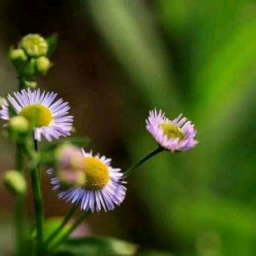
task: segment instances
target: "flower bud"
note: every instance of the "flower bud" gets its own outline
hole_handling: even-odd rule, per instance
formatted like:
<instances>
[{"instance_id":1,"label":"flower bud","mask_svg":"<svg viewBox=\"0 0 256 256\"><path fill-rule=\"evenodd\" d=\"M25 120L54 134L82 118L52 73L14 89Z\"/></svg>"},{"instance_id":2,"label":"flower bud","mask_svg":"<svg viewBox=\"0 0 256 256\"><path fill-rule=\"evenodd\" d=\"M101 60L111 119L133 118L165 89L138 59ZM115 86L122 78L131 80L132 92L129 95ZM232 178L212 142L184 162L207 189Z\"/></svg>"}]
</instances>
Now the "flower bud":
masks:
<instances>
[{"instance_id":1,"label":"flower bud","mask_svg":"<svg viewBox=\"0 0 256 256\"><path fill-rule=\"evenodd\" d=\"M6 188L14 195L24 195L27 187L25 179L21 173L15 170L8 170L10 171L6 171L4 175L3 182Z\"/></svg>"},{"instance_id":2,"label":"flower bud","mask_svg":"<svg viewBox=\"0 0 256 256\"><path fill-rule=\"evenodd\" d=\"M16 64L21 63L23 63L27 61L28 59L27 55L25 54L24 50L20 49L13 49L11 48L9 52L9 57L12 62Z\"/></svg>"},{"instance_id":3,"label":"flower bud","mask_svg":"<svg viewBox=\"0 0 256 256\"><path fill-rule=\"evenodd\" d=\"M48 48L48 44L46 40L44 38L37 34L28 34L22 38L19 44L21 48L25 51L28 56L33 57L37 57L44 56L47 54Z\"/></svg>"},{"instance_id":4,"label":"flower bud","mask_svg":"<svg viewBox=\"0 0 256 256\"><path fill-rule=\"evenodd\" d=\"M11 118L9 122L9 126L13 132L20 134L24 134L24 133L28 132L29 128L29 123L27 119L22 116L15 116Z\"/></svg>"},{"instance_id":5,"label":"flower bud","mask_svg":"<svg viewBox=\"0 0 256 256\"><path fill-rule=\"evenodd\" d=\"M28 87L33 89L36 88L37 84L37 82L33 81L26 81L24 82L27 88Z\"/></svg>"},{"instance_id":6,"label":"flower bud","mask_svg":"<svg viewBox=\"0 0 256 256\"><path fill-rule=\"evenodd\" d=\"M83 169L84 167L84 159L81 152L79 148L67 143L60 146L56 149L55 156L58 166L57 166L59 170L68 169Z\"/></svg>"},{"instance_id":7,"label":"flower bud","mask_svg":"<svg viewBox=\"0 0 256 256\"><path fill-rule=\"evenodd\" d=\"M41 74L45 75L52 65L50 61L47 57L43 56L36 59L36 68L38 73Z\"/></svg>"},{"instance_id":8,"label":"flower bud","mask_svg":"<svg viewBox=\"0 0 256 256\"><path fill-rule=\"evenodd\" d=\"M77 147L67 143L60 146L55 150L56 171L55 175L60 180L62 187L67 189L71 187L77 187L85 185L86 179L84 169L84 158L82 155L81 150Z\"/></svg>"},{"instance_id":9,"label":"flower bud","mask_svg":"<svg viewBox=\"0 0 256 256\"><path fill-rule=\"evenodd\" d=\"M66 169L62 170L58 170L56 174L56 176L60 181L62 188L66 188L67 189L73 187L71 188L77 187L84 186L86 182L86 176L85 172L81 169Z\"/></svg>"}]
</instances>

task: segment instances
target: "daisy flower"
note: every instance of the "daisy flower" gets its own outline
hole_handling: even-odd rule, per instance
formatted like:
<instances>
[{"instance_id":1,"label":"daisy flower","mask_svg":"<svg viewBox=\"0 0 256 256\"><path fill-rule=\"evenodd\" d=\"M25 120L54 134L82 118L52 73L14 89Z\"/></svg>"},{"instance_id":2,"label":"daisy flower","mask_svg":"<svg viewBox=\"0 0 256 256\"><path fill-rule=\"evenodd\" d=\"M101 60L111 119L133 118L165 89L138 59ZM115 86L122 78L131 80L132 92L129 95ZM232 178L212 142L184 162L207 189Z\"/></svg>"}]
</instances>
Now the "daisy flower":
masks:
<instances>
[{"instance_id":1,"label":"daisy flower","mask_svg":"<svg viewBox=\"0 0 256 256\"><path fill-rule=\"evenodd\" d=\"M155 109L149 112L149 116L146 122L146 129L150 132L152 136L159 145L160 146L172 152L179 151L186 151L194 147L199 142L194 139L197 133L195 129L193 124L188 119L183 117L181 113L178 117L173 120L169 120L161 110L158 113Z\"/></svg>"},{"instance_id":2,"label":"daisy flower","mask_svg":"<svg viewBox=\"0 0 256 256\"><path fill-rule=\"evenodd\" d=\"M116 205L120 205L123 201L125 197L126 193L126 189L124 185L126 182L123 181L123 174L121 173L119 168L112 168L110 164L112 159L109 159L104 156L97 155L93 156L92 152L87 153L82 149L81 153L84 159L84 165L85 181L83 186L66 189L62 185L60 179L56 177L55 172L52 168L47 171L51 178L51 184L53 185L53 189L58 193L58 197L72 203L76 204L80 204L81 209L86 211L90 211L94 212L95 210L98 212L102 210L109 211L114 209Z\"/></svg>"},{"instance_id":3,"label":"daisy flower","mask_svg":"<svg viewBox=\"0 0 256 256\"><path fill-rule=\"evenodd\" d=\"M4 102L0 111L0 118L6 120L10 120L9 109L10 104L18 116L23 116L29 121L30 125L34 130L34 134L35 140L40 141L43 135L49 142L53 138L57 139L62 136L66 136L70 135L72 127L73 117L68 115L68 112L70 108L67 102L65 102L61 99L54 102L57 94L52 92L41 92L40 89L33 91L24 89L19 92L13 94L13 96L9 94Z\"/></svg>"}]
</instances>

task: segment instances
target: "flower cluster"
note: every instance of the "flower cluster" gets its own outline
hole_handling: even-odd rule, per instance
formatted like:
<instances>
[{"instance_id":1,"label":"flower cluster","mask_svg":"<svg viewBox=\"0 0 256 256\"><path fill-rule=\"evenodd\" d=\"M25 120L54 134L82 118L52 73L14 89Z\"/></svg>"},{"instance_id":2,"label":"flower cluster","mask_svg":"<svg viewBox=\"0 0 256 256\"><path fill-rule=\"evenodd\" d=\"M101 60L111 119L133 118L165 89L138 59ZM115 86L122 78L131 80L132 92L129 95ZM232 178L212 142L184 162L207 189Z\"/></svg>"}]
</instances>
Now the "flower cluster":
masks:
<instances>
[{"instance_id":1,"label":"flower cluster","mask_svg":"<svg viewBox=\"0 0 256 256\"><path fill-rule=\"evenodd\" d=\"M87 152L71 144L66 143L60 146L55 150L54 157L54 164L48 171L53 189L58 193L58 197L77 205L85 211L98 212L102 210L109 211L114 209L116 205L120 205L125 198L126 192L124 177L128 177L118 168L111 167L111 159L98 155L93 155L92 152ZM29 131L33 132L35 141L41 141L43 137L49 141L70 135L72 131L73 120L73 116L69 115L70 105L61 99L57 99L57 93L37 90L32 90L28 88L8 95L6 99L1 99L1 103L0 118L9 121L7 125L11 130L15 130L23 134ZM194 147L199 142L195 140L196 132L193 124L186 118L181 115L170 121L162 111L153 110L149 112L149 116L146 121L146 128L150 133L159 146L154 154L166 150L173 152L182 151L186 151ZM36 34L29 34L20 41L17 49L11 49L9 56L19 72L20 76L32 76L38 73L45 74L51 65L47 56L50 47L47 40ZM143 159L135 165L134 169L144 162ZM31 86L35 82L29 80L26 84Z\"/></svg>"}]
</instances>

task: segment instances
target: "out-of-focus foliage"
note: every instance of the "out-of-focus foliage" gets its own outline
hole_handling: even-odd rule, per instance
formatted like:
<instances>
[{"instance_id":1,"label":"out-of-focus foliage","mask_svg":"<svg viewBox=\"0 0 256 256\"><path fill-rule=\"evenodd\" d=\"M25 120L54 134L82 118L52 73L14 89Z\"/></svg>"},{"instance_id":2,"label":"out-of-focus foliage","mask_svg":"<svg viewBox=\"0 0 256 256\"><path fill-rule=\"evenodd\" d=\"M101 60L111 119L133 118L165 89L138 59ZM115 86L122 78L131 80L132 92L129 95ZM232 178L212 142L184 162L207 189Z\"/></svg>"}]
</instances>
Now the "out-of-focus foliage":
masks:
<instances>
[{"instance_id":1,"label":"out-of-focus foliage","mask_svg":"<svg viewBox=\"0 0 256 256\"><path fill-rule=\"evenodd\" d=\"M129 107L121 110L125 117L124 122L126 128L127 144L134 160L140 158L154 147L154 143L144 129L144 120L147 115L147 110L155 107L163 109L173 118L181 111L195 123L199 132L198 137L200 144L192 152L175 155L165 153L154 158L137 172L138 195L150 211L157 242L183 255L254 255L256 251L254 244L256 234L254 230L256 209L254 204L255 200L255 147L255 106L254 99L256 95L255 85L256 51L256 6L253 0L230 0L209 1L165 0L157 1L149 8L141 1L109 1L91 0L90 5L96 25L132 83L132 89L119 84L116 89L123 93L130 103ZM207 237L208 242L201 243L207 234L215 234ZM129 116L133 121L131 126Z\"/></svg>"}]
</instances>

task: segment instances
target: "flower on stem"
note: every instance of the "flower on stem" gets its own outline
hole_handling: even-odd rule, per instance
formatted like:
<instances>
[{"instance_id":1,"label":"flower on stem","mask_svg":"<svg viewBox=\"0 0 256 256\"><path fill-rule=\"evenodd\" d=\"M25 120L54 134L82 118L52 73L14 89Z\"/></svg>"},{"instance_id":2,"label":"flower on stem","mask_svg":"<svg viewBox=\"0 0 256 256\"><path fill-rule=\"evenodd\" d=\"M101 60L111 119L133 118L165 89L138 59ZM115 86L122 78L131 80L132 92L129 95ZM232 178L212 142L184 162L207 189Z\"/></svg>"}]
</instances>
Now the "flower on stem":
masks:
<instances>
[{"instance_id":1,"label":"flower on stem","mask_svg":"<svg viewBox=\"0 0 256 256\"><path fill-rule=\"evenodd\" d=\"M19 195L24 195L26 191L27 188L26 181L22 174L19 172L15 170L9 170L4 173L3 182L5 186L14 196Z\"/></svg>"},{"instance_id":2,"label":"flower on stem","mask_svg":"<svg viewBox=\"0 0 256 256\"><path fill-rule=\"evenodd\" d=\"M9 126L10 128L14 133L21 134L27 133L29 130L29 123L27 119L25 117L21 116L15 116L11 118L9 122Z\"/></svg>"},{"instance_id":3,"label":"flower on stem","mask_svg":"<svg viewBox=\"0 0 256 256\"><path fill-rule=\"evenodd\" d=\"M9 57L11 61L15 64L19 63L23 63L27 61L28 59L27 55L25 53L22 49L13 49L13 48L12 46L9 52Z\"/></svg>"},{"instance_id":4,"label":"flower on stem","mask_svg":"<svg viewBox=\"0 0 256 256\"><path fill-rule=\"evenodd\" d=\"M62 189L63 188L79 187L85 185L85 178L86 180L84 169L84 158L81 152L80 148L79 148L68 143L65 143L57 148L55 152L55 175L60 181Z\"/></svg>"},{"instance_id":5,"label":"flower on stem","mask_svg":"<svg viewBox=\"0 0 256 256\"><path fill-rule=\"evenodd\" d=\"M116 205L120 205L123 201L125 197L126 193L126 189L124 185L123 176L119 168L113 168L110 166L111 160L106 158L105 156L101 156L97 155L93 156L92 152L87 153L82 149L81 153L83 157L83 170L85 174L85 182L83 186L64 189L61 185L59 178L57 178L53 169L48 170L48 174L50 175L51 179L51 183L53 186L53 190L57 191L59 198L69 201L76 204L80 204L81 209L94 212L95 210L98 212L102 210L109 211L114 209Z\"/></svg>"},{"instance_id":6,"label":"flower on stem","mask_svg":"<svg viewBox=\"0 0 256 256\"><path fill-rule=\"evenodd\" d=\"M48 44L46 40L44 38L37 34L28 34L22 38L19 44L20 48L22 48L26 53L29 57L37 57L44 56L47 54L48 50Z\"/></svg>"},{"instance_id":7,"label":"flower on stem","mask_svg":"<svg viewBox=\"0 0 256 256\"><path fill-rule=\"evenodd\" d=\"M47 57L43 56L42 56L36 59L36 68L38 73L44 75L46 74L52 65L50 61Z\"/></svg>"},{"instance_id":8,"label":"flower on stem","mask_svg":"<svg viewBox=\"0 0 256 256\"><path fill-rule=\"evenodd\" d=\"M10 120L9 103L15 111L18 116L22 116L26 118L29 122L30 126L34 131L34 136L35 140L40 141L43 135L49 142L53 138L57 139L62 136L66 136L70 135L72 127L73 117L68 115L69 107L68 103L60 99L55 102L54 101L57 95L56 93L51 92L43 92L41 93L40 89L33 91L29 90L23 90L20 92L14 93L14 96L8 95L7 98L8 101L5 101L0 112L0 118L6 120Z\"/></svg>"},{"instance_id":9,"label":"flower on stem","mask_svg":"<svg viewBox=\"0 0 256 256\"><path fill-rule=\"evenodd\" d=\"M161 110L158 112L155 110L149 112L149 116L146 122L146 129L150 132L152 136L159 145L160 146L172 152L179 151L186 151L194 147L198 144L198 141L194 139L197 133L195 129L193 124L186 118L182 116L182 114L173 120L169 120Z\"/></svg>"}]
</instances>

